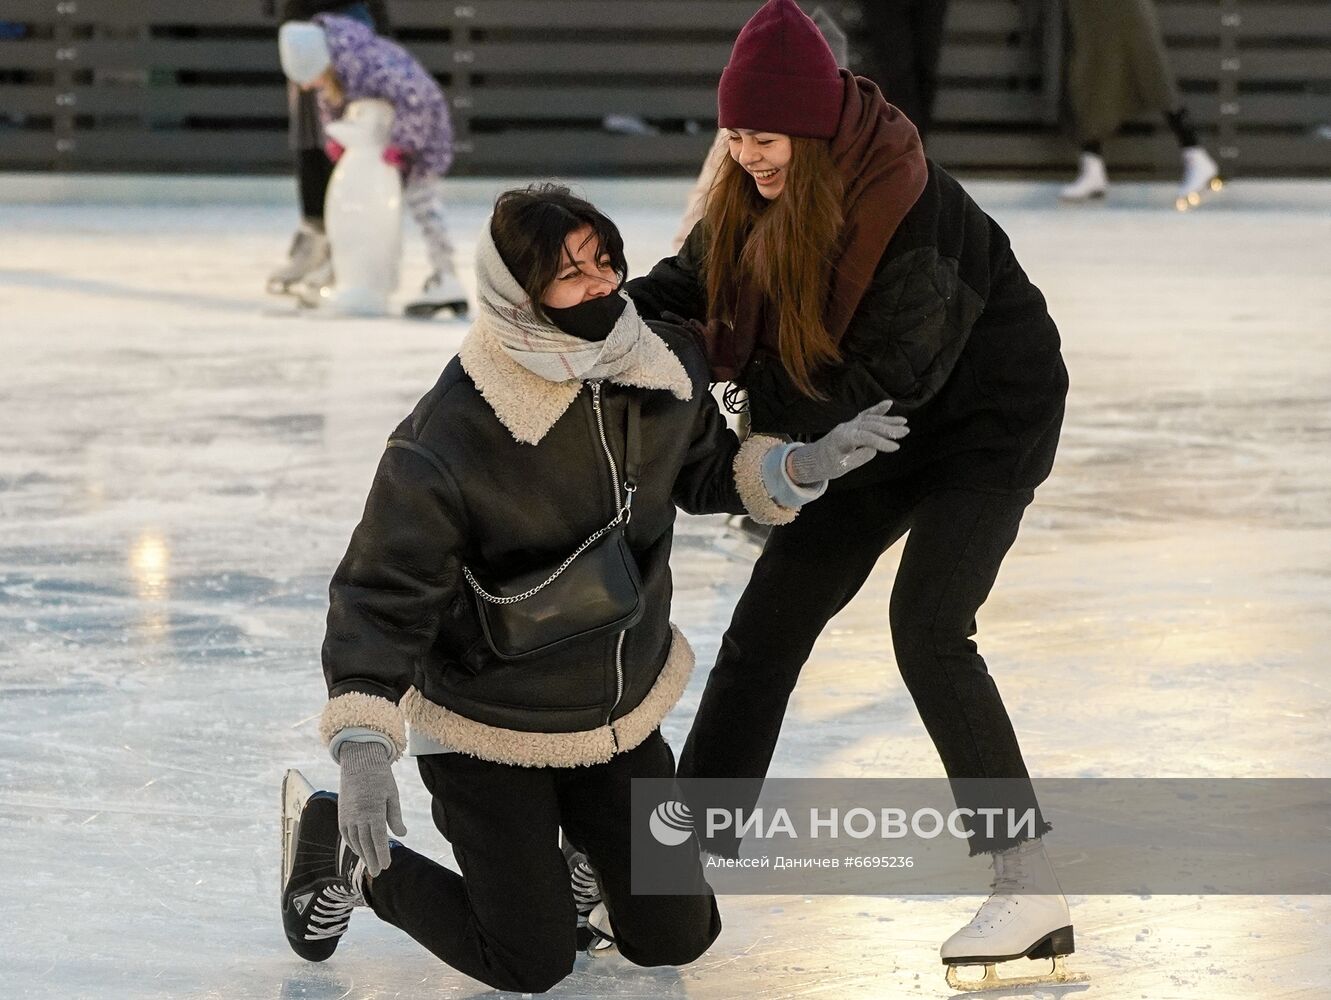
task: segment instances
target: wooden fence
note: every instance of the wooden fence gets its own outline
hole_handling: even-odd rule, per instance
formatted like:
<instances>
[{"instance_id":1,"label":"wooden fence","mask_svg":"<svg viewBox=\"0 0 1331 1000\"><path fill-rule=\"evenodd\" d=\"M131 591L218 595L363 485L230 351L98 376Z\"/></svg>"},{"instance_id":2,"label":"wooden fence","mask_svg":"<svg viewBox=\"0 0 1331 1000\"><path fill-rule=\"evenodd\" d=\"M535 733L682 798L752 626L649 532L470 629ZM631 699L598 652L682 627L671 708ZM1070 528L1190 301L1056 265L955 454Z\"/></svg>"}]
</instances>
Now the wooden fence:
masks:
<instances>
[{"instance_id":1,"label":"wooden fence","mask_svg":"<svg viewBox=\"0 0 1331 1000\"><path fill-rule=\"evenodd\" d=\"M449 94L458 133L457 174L688 174L694 172L715 127L715 84L738 28L759 4L753 0L389 0L396 34L439 79ZM286 99L275 46L274 0L4 0L0 5L0 169L257 173L287 170ZM1174 67L1192 112L1229 174L1285 176L1331 174L1331 0L1157 0ZM1031 174L1065 172L1076 158L1073 145L1059 122L1063 26L1057 0L1047 0L1044 17L1031 18L1032 0L952 0L931 155L955 170ZM1135 123L1107 149L1118 170L1173 174L1177 155L1159 122ZM822 0L833 17L854 28L856 4ZM627 135L603 127L609 115L645 125L647 134Z\"/></svg>"}]
</instances>

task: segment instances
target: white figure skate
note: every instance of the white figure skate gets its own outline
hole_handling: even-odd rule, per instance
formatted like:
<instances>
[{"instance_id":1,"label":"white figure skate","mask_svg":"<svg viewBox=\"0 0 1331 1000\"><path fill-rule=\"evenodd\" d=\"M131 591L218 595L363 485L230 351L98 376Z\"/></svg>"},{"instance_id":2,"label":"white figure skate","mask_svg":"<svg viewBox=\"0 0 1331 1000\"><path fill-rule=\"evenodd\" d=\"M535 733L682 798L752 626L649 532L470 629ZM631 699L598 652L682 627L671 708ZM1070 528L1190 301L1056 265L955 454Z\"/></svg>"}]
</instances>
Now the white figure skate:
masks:
<instances>
[{"instance_id":1,"label":"white figure skate","mask_svg":"<svg viewBox=\"0 0 1331 1000\"><path fill-rule=\"evenodd\" d=\"M1080 156L1080 168L1078 177L1071 183L1063 187L1059 193L1059 198L1065 202L1082 203L1094 199L1100 199L1106 197L1108 186L1107 170L1104 159L1100 155L1084 152Z\"/></svg>"},{"instance_id":2,"label":"white figure skate","mask_svg":"<svg viewBox=\"0 0 1331 1000\"><path fill-rule=\"evenodd\" d=\"M469 308L466 293L459 279L452 272L441 274L437 270L427 278L419 295L405 306L404 313L408 317L420 319L429 319L441 312L450 312L454 318L461 319L466 317Z\"/></svg>"},{"instance_id":3,"label":"white figure skate","mask_svg":"<svg viewBox=\"0 0 1331 1000\"><path fill-rule=\"evenodd\" d=\"M993 855L993 892L969 924L955 933L941 947L940 956L947 969L947 985L960 992L1082 982L1086 977L1068 973L1062 959L1075 951L1073 929L1068 908L1040 839L1034 839ZM994 967L999 963L1023 958L1052 960L1050 972L1001 978ZM978 980L962 979L957 970L963 966L984 966L984 975Z\"/></svg>"},{"instance_id":4,"label":"white figure skate","mask_svg":"<svg viewBox=\"0 0 1331 1000\"><path fill-rule=\"evenodd\" d=\"M352 101L341 119L326 126L326 133L345 147L330 180L325 206L325 221L336 282L320 291L321 305L343 315L386 315L389 297L397 287L401 245L402 185L398 170L382 160L392 127L393 109L387 102L379 100Z\"/></svg>"},{"instance_id":5,"label":"white figure skate","mask_svg":"<svg viewBox=\"0 0 1331 1000\"><path fill-rule=\"evenodd\" d=\"M1183 177L1180 184L1176 205L1178 211L1185 212L1200 205L1206 192L1218 192L1223 188L1223 184L1218 165L1206 150L1199 146L1182 149L1183 167Z\"/></svg>"},{"instance_id":6,"label":"white figure skate","mask_svg":"<svg viewBox=\"0 0 1331 1000\"><path fill-rule=\"evenodd\" d=\"M326 264L329 258L329 246L325 232L307 220L303 220L293 238L287 261L273 272L268 279L267 290L272 294L286 294L292 292L301 281L317 269Z\"/></svg>"}]
</instances>

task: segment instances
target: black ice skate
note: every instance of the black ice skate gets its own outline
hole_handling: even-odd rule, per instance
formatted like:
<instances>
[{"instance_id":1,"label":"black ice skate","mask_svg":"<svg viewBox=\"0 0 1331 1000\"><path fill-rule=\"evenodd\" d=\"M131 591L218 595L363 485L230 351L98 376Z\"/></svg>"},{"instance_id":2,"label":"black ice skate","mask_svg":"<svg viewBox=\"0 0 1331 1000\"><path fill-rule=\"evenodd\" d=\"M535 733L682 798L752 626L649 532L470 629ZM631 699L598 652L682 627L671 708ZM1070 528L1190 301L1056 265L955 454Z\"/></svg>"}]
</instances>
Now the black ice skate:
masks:
<instances>
[{"instance_id":1,"label":"black ice skate","mask_svg":"<svg viewBox=\"0 0 1331 1000\"><path fill-rule=\"evenodd\" d=\"M602 901L602 894L596 874L585 855L561 836L561 845L569 868L571 885L578 916L577 947L580 951L600 950L609 947L612 942L608 942L589 926L589 917Z\"/></svg>"},{"instance_id":2,"label":"black ice skate","mask_svg":"<svg viewBox=\"0 0 1331 1000\"><path fill-rule=\"evenodd\" d=\"M339 836L336 793L314 790L297 770L288 771L283 783L283 873L281 902L282 920L288 942L297 955L309 961L324 961L332 955L347 928L353 907L366 905L362 890L365 867Z\"/></svg>"},{"instance_id":3,"label":"black ice skate","mask_svg":"<svg viewBox=\"0 0 1331 1000\"><path fill-rule=\"evenodd\" d=\"M608 910L604 902L599 902L587 916L586 928L589 933L588 942L582 949L592 955L606 953L615 948L617 943L614 934L614 930L609 917Z\"/></svg>"}]
</instances>

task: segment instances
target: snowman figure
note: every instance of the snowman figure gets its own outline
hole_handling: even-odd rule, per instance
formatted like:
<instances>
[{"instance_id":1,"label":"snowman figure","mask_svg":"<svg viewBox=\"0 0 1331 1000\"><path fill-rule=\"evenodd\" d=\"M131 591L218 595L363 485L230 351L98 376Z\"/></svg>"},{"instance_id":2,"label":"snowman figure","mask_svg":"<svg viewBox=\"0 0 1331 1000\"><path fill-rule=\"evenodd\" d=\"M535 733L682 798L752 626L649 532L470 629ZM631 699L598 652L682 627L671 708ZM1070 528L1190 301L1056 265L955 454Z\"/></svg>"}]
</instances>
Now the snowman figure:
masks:
<instances>
[{"instance_id":1,"label":"snowman figure","mask_svg":"<svg viewBox=\"0 0 1331 1000\"><path fill-rule=\"evenodd\" d=\"M398 286L401 245L402 182L398 169L383 159L393 124L393 107L384 100L367 99L350 102L341 118L326 125L326 133L344 148L330 179L325 205L325 221L336 284L321 290L321 305L340 315L379 316L388 314L388 300Z\"/></svg>"}]
</instances>

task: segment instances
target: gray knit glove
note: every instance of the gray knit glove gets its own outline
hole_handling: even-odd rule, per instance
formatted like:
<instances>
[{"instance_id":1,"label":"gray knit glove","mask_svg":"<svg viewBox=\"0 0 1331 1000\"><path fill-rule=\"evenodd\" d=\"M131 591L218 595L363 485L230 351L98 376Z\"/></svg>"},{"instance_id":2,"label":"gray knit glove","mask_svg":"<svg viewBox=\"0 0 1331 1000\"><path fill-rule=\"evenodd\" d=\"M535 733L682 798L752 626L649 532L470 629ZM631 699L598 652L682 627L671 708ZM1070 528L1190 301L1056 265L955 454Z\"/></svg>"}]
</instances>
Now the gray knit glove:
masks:
<instances>
[{"instance_id":1,"label":"gray knit glove","mask_svg":"<svg viewBox=\"0 0 1331 1000\"><path fill-rule=\"evenodd\" d=\"M339 750L340 786L338 805L339 831L354 853L364 861L371 876L376 876L390 865L389 829L399 836L405 835L406 829L402 819L398 791L392 772L387 749L382 744L371 742L345 742Z\"/></svg>"},{"instance_id":2,"label":"gray knit glove","mask_svg":"<svg viewBox=\"0 0 1331 1000\"><path fill-rule=\"evenodd\" d=\"M896 442L909 432L904 417L890 417L885 415L892 405L892 400L886 400L863 411L856 417L835 427L816 442L796 448L788 455L787 468L794 482L803 485L815 484L842 476L865 464L880 453L896 451L901 446Z\"/></svg>"}]
</instances>

